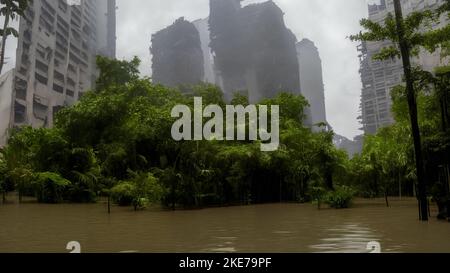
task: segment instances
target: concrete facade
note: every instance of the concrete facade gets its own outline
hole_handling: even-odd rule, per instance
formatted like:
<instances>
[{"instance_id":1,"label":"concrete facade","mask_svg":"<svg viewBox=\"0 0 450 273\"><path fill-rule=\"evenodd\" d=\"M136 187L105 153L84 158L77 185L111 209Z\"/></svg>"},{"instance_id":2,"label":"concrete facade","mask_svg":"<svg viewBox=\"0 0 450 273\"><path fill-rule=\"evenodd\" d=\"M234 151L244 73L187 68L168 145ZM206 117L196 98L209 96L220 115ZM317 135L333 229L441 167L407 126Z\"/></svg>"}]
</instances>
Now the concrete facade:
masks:
<instances>
[{"instance_id":1,"label":"concrete facade","mask_svg":"<svg viewBox=\"0 0 450 273\"><path fill-rule=\"evenodd\" d=\"M386 41L381 42L364 42L358 46L360 61L360 74L363 87L361 97L361 114L360 119L363 126L362 130L367 134L375 134L380 128L391 125L394 121L391 109L392 106L391 93L392 88L403 83L403 68L401 59L379 61L373 60L373 56L379 52L384 47L390 46L392 42ZM394 14L393 0L381 0L379 4L368 5L369 19L375 22L383 23L388 13ZM412 60L415 65L419 65L426 70L431 71L436 67L448 63L448 60L442 60L439 51L433 54L423 51L419 55ZM442 4L444 0L402 0L403 10L405 16L414 11L418 11L435 8ZM439 28L449 23L448 18L443 16L441 22L433 27Z\"/></svg>"},{"instance_id":2,"label":"concrete facade","mask_svg":"<svg viewBox=\"0 0 450 273\"><path fill-rule=\"evenodd\" d=\"M116 22L115 13L116 7L115 0L80 0L76 1L56 0L36 0L28 7L25 17L20 19L18 44L16 56L16 67L13 97L11 126L17 126L30 125L34 127L51 127L54 122L54 116L58 110L65 106L74 104L88 90L93 88L97 77L96 60L96 55L103 55L111 58L115 57L116 45L115 26Z\"/></svg>"}]
</instances>

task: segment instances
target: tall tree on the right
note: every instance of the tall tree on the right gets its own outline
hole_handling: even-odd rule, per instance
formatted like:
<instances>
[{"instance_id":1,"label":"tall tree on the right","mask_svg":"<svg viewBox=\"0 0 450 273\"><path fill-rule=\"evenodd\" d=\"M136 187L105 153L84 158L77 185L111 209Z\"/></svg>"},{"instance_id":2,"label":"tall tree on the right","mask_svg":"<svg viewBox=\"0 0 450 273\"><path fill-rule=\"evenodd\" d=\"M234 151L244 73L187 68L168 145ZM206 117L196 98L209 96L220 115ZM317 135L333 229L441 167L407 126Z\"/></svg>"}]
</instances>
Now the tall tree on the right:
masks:
<instances>
[{"instance_id":1,"label":"tall tree on the right","mask_svg":"<svg viewBox=\"0 0 450 273\"><path fill-rule=\"evenodd\" d=\"M393 0L395 15L389 13L383 24L376 23L366 19L362 19L360 24L366 31L350 37L352 41L367 41L372 42L389 40L394 43L390 46L384 48L373 57L379 60L383 60L391 58L401 58L403 63L404 74L406 86L406 93L409 109L409 114L414 145L417 176L419 201L420 212L419 210L420 221L428 221L427 181L426 181L422 151L422 146L421 135L418 121L417 98L417 92L411 62L411 57L418 54L423 47L432 52L436 51L438 48L447 49L450 43L450 24L438 29L427 29L428 23L438 21L443 13L448 13L450 5L450 0L446 0L440 8L413 12L405 17L402 11L401 0Z\"/></svg>"}]
</instances>

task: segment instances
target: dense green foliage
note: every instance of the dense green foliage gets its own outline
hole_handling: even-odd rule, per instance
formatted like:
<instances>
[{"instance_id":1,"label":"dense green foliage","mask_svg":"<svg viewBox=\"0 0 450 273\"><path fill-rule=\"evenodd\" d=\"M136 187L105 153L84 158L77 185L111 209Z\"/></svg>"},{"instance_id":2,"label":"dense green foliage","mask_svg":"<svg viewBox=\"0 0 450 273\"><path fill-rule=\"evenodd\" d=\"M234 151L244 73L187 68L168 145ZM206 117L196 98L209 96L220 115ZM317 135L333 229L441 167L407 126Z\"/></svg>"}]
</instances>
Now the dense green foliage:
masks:
<instances>
[{"instance_id":1,"label":"dense green foliage","mask_svg":"<svg viewBox=\"0 0 450 273\"><path fill-rule=\"evenodd\" d=\"M87 93L77 104L59 111L54 129L34 129L26 127L14 132L3 152L6 162L6 176L20 194L37 196L41 202L59 202L63 196L64 200L75 202L93 202L102 194L111 195L114 202L123 205L133 205L136 209L144 207L148 204L161 202L166 207L193 207L228 204L242 204L287 201L311 201L310 188L311 183L332 190L346 164L346 153L334 149L332 132L313 133L303 126L304 109L309 103L301 96L283 93L274 98L261 101L265 105L280 105L280 133L281 145L278 151L269 153L261 152L260 142L214 141L174 141L171 136L171 127L175 120L170 114L173 107L178 104L193 105L193 96L202 96L205 106L209 104L226 105L221 91L215 86L205 84L192 87L185 93L159 85L152 84L149 79L136 77L138 60L127 63L99 58L98 64L102 72L95 91ZM247 104L247 98L237 95L232 103ZM36 192L36 173L38 184L45 190ZM121 74L120 78L109 74Z\"/></svg>"}]
</instances>

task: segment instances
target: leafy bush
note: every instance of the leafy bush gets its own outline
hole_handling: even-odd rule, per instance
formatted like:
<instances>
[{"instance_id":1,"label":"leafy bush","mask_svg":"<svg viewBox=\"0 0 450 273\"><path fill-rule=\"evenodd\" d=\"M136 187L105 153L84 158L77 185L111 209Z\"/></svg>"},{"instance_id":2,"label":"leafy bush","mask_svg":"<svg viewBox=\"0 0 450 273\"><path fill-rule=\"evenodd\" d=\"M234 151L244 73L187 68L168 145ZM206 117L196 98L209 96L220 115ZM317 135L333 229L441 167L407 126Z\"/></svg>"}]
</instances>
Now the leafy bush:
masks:
<instances>
[{"instance_id":1,"label":"leafy bush","mask_svg":"<svg viewBox=\"0 0 450 273\"><path fill-rule=\"evenodd\" d=\"M114 202L121 206L129 206L133 203L134 197L133 195L135 190L135 185L131 182L122 182L111 189L111 197Z\"/></svg>"},{"instance_id":2,"label":"leafy bush","mask_svg":"<svg viewBox=\"0 0 450 273\"><path fill-rule=\"evenodd\" d=\"M153 203L160 202L163 194L163 190L160 184L158 179L154 177L152 173L133 173L133 180L135 187L133 193L133 205L136 211L139 208L145 208L149 204Z\"/></svg>"},{"instance_id":3,"label":"leafy bush","mask_svg":"<svg viewBox=\"0 0 450 273\"><path fill-rule=\"evenodd\" d=\"M111 196L114 202L122 206L126 206L133 205L135 210L143 208L152 203L160 202L163 194L163 189L159 183L158 179L154 177L152 173L131 173L132 180L123 182L117 185L111 189Z\"/></svg>"},{"instance_id":4,"label":"leafy bush","mask_svg":"<svg viewBox=\"0 0 450 273\"><path fill-rule=\"evenodd\" d=\"M42 203L59 203L63 201L63 197L65 190L72 184L68 180L63 178L59 174L50 172L46 172L42 173L38 173L36 176L36 181L33 183L38 201Z\"/></svg>"},{"instance_id":5,"label":"leafy bush","mask_svg":"<svg viewBox=\"0 0 450 273\"><path fill-rule=\"evenodd\" d=\"M8 177L11 181L13 185L14 190L16 190L19 194L19 199L21 199L23 195L24 196L34 196L35 194L35 189L33 185L34 175L33 171L26 167L18 167L8 171Z\"/></svg>"},{"instance_id":6,"label":"leafy bush","mask_svg":"<svg viewBox=\"0 0 450 273\"><path fill-rule=\"evenodd\" d=\"M73 202L86 203L96 202L97 194L100 189L98 181L100 176L100 169L93 149L75 148L68 153L68 165L71 169L68 173L67 177L72 183L72 184L68 192L68 199Z\"/></svg>"},{"instance_id":7,"label":"leafy bush","mask_svg":"<svg viewBox=\"0 0 450 273\"><path fill-rule=\"evenodd\" d=\"M338 209L348 208L351 206L353 198L354 198L355 192L353 188L346 186L338 186L334 192L329 192L326 197L326 203L330 205L330 207Z\"/></svg>"}]
</instances>

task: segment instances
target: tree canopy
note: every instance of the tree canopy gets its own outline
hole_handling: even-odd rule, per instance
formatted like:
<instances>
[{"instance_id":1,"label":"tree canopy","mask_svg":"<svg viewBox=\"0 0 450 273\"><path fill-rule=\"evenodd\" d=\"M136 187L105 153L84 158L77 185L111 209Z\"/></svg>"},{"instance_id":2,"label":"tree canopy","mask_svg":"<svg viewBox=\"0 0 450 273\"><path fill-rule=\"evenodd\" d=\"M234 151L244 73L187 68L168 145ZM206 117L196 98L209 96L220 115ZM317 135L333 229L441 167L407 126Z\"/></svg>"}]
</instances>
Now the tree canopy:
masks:
<instances>
[{"instance_id":1,"label":"tree canopy","mask_svg":"<svg viewBox=\"0 0 450 273\"><path fill-rule=\"evenodd\" d=\"M312 199L310 191L311 185L332 189L338 184L341 168L347 159L345 153L335 149L332 142L332 132L314 133L303 125L304 109L309 103L301 96L283 92L275 98L263 100L260 104L280 106L281 123L280 127L281 147L278 151L268 153L262 152L258 141L174 141L171 136L171 128L175 120L170 114L174 105L183 104L193 108L193 96L202 96L205 105L215 104L225 107L222 91L218 87L206 84L190 87L191 93L154 84L147 78L140 78L137 73L138 60L118 61L99 58L100 75L96 89L88 93L77 103L58 112L54 129L21 128L13 133L3 153L7 165L5 175L22 195L35 195L42 201L57 202L64 200L79 202L95 201L100 195L111 195L114 202L133 205L137 209L151 203L161 203L168 207L191 207L226 204L242 204L287 201L308 201ZM238 94L233 101L237 103L248 104L248 99ZM53 191L39 191L43 185ZM40 181L38 185L31 181Z\"/></svg>"}]
</instances>

